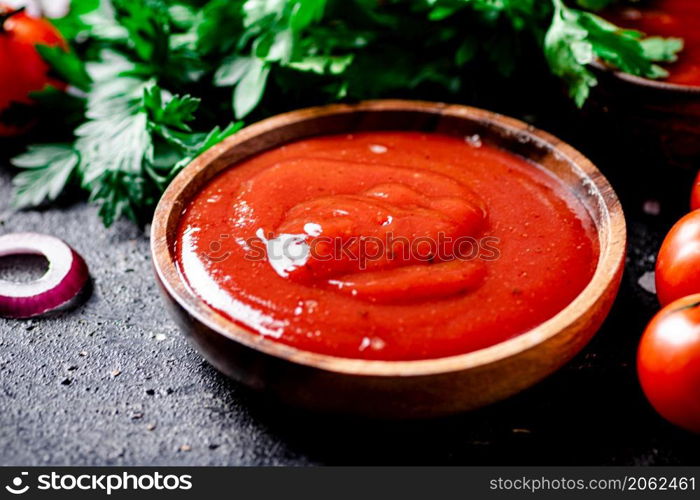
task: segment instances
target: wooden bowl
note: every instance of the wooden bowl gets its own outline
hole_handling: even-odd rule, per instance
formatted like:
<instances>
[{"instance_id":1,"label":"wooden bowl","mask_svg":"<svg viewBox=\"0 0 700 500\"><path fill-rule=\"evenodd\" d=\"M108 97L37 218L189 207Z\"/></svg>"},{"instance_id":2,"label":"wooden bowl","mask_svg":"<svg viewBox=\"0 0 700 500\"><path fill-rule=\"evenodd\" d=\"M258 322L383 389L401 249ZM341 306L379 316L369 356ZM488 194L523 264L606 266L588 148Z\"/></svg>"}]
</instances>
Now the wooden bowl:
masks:
<instances>
[{"instance_id":1,"label":"wooden bowl","mask_svg":"<svg viewBox=\"0 0 700 500\"><path fill-rule=\"evenodd\" d=\"M470 107L424 102L386 100L306 109L276 116L248 127L214 147L189 164L169 186L157 207L152 227L151 242L154 266L167 304L187 336L216 368L247 386L272 393L284 402L315 410L385 418L407 418L439 416L473 409L505 398L536 383L566 363L591 339L608 313L620 284L626 245L626 230L623 212L614 191L598 170L580 153L550 135L513 119ZM414 130L462 136L480 135L483 140L533 160L563 180L583 203L596 224L600 245L600 260L591 282L572 303L554 317L530 331L505 342L475 352L438 359L411 361L382 361L347 359L300 350L271 340L240 327L211 308L189 289L175 264L174 246L180 215L196 193L219 172L258 153L289 142L313 136L368 130Z\"/></svg>"},{"instance_id":2,"label":"wooden bowl","mask_svg":"<svg viewBox=\"0 0 700 500\"><path fill-rule=\"evenodd\" d=\"M639 158L654 161L662 167L668 165L688 169L697 169L700 159L700 87L647 79L612 70L597 62L593 66L600 82L593 90L588 108L601 126L598 130L607 129L614 133L609 137L619 138L624 135L630 148L625 149L636 152Z\"/></svg>"}]
</instances>

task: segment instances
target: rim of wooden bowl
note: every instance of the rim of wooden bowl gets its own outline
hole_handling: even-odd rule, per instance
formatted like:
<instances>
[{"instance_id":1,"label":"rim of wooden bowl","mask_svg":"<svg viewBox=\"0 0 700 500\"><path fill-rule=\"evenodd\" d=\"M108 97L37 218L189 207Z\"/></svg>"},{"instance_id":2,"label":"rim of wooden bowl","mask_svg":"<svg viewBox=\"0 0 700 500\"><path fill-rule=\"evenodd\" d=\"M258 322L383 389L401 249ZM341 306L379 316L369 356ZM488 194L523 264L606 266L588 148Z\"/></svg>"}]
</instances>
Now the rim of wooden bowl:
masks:
<instances>
[{"instance_id":1,"label":"rim of wooden bowl","mask_svg":"<svg viewBox=\"0 0 700 500\"><path fill-rule=\"evenodd\" d=\"M275 116L248 126L207 151L190 163L173 181L162 196L154 215L151 236L152 255L156 272L168 294L192 316L214 331L234 341L271 356L306 366L338 373L362 376L405 377L442 374L476 368L500 361L533 348L572 326L600 301L618 273L626 252L626 228L622 208L616 195L606 179L588 159L572 147L549 134L518 120L473 107L421 101L389 100L376 100L350 104L339 104L303 109ZM179 202L189 183L230 149L258 135L271 132L276 128L332 115L366 112L414 112L465 119L538 143L539 147L555 152L558 159L566 161L584 175L588 194L597 198L602 212L598 215L603 223L596 226L601 247L598 264L593 277L584 290L568 305L553 317L530 330L498 344L472 352L440 358L402 361L366 360L339 357L302 350L264 337L233 322L209 306L189 288L177 267L167 229L181 216L184 205ZM606 233L601 235L601 225Z\"/></svg>"},{"instance_id":2,"label":"rim of wooden bowl","mask_svg":"<svg viewBox=\"0 0 700 500\"><path fill-rule=\"evenodd\" d=\"M691 95L700 97L700 86L688 85L675 83L662 80L656 80L634 75L620 71L600 61L595 61L590 65L599 70L611 74L617 79L627 83L648 89L658 92L674 93L685 96Z\"/></svg>"}]
</instances>

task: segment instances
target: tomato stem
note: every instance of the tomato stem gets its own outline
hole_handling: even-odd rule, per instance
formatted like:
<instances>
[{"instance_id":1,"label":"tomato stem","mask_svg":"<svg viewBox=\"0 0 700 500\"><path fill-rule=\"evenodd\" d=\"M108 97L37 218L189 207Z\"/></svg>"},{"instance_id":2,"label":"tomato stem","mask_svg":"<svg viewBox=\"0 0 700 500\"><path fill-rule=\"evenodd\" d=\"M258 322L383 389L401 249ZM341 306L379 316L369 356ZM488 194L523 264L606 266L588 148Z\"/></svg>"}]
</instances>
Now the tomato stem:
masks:
<instances>
[{"instance_id":1,"label":"tomato stem","mask_svg":"<svg viewBox=\"0 0 700 500\"><path fill-rule=\"evenodd\" d=\"M5 26L5 22L12 17L16 15L25 11L26 7L20 7L20 8L0 13L0 34L4 34L6 31Z\"/></svg>"}]
</instances>

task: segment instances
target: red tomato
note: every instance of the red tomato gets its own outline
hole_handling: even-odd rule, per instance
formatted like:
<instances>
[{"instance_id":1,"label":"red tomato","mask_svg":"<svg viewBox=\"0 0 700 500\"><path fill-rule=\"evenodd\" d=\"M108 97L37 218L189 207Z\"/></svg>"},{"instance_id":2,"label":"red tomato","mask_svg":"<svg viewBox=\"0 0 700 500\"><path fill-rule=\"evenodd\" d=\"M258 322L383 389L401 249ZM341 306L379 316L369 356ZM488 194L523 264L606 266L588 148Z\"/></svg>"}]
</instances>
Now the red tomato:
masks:
<instances>
[{"instance_id":1,"label":"red tomato","mask_svg":"<svg viewBox=\"0 0 700 500\"><path fill-rule=\"evenodd\" d=\"M691 198L691 210L696 210L700 209L700 170L695 179L692 191Z\"/></svg>"},{"instance_id":2,"label":"red tomato","mask_svg":"<svg viewBox=\"0 0 700 500\"><path fill-rule=\"evenodd\" d=\"M656 410L669 421L692 432L700 433L700 293L683 298L668 305L653 318L644 333L639 348L637 360L638 375L645 394Z\"/></svg>"},{"instance_id":3,"label":"red tomato","mask_svg":"<svg viewBox=\"0 0 700 500\"><path fill-rule=\"evenodd\" d=\"M22 11L15 11L9 7L0 4L0 136L14 135L22 131L15 126L2 123L2 113L8 109L12 103L31 104L30 93L35 91L42 90L46 85L50 84L63 88L61 84L52 80L48 75L50 69L34 47L39 44L51 46L66 46L65 42L54 26L48 21L31 17Z\"/></svg>"},{"instance_id":4,"label":"red tomato","mask_svg":"<svg viewBox=\"0 0 700 500\"><path fill-rule=\"evenodd\" d=\"M659 252L656 265L656 286L658 298L663 306L679 298L696 293L700 293L700 210L696 210L682 218L671 230L666 237Z\"/></svg>"}]
</instances>

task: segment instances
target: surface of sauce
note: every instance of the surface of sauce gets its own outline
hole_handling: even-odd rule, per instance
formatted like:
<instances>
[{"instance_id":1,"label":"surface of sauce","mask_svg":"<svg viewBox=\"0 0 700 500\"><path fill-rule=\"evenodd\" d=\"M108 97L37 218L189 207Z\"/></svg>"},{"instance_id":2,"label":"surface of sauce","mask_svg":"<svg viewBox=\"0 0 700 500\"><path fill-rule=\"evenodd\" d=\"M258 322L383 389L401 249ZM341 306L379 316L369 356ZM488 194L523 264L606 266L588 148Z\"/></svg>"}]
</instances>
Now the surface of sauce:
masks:
<instances>
[{"instance_id":1,"label":"surface of sauce","mask_svg":"<svg viewBox=\"0 0 700 500\"><path fill-rule=\"evenodd\" d=\"M411 132L369 132L307 139L269 151L224 170L197 195L182 216L176 250L179 268L192 290L216 310L258 334L304 350L350 358L404 360L436 358L469 352L507 340L549 319L571 302L590 281L598 260L598 245L593 224L580 202L553 175L515 155L481 142L478 137L462 138Z\"/></svg>"}]
</instances>

